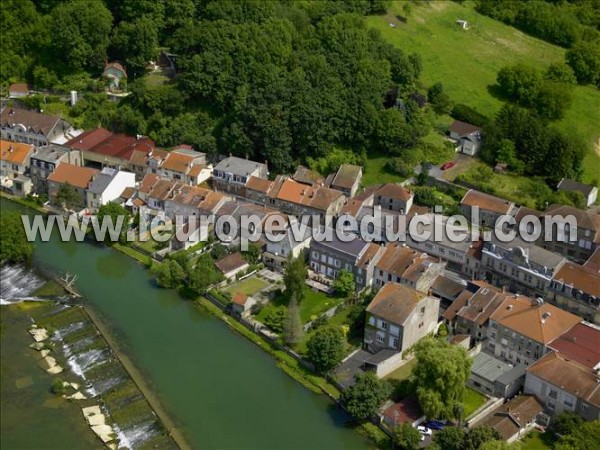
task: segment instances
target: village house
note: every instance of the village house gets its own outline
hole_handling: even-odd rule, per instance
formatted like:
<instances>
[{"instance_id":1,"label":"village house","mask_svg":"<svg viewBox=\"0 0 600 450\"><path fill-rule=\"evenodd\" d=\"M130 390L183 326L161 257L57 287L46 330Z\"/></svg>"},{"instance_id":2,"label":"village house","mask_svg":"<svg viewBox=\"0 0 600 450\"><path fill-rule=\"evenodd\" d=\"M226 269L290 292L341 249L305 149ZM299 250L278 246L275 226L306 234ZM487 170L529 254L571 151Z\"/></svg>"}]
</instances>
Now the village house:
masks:
<instances>
[{"instance_id":1,"label":"village house","mask_svg":"<svg viewBox=\"0 0 600 450\"><path fill-rule=\"evenodd\" d=\"M256 304L256 300L246 294L242 292L236 292L233 296L231 302L231 310L233 314L243 318L249 316L250 312L253 305Z\"/></svg>"},{"instance_id":2,"label":"village house","mask_svg":"<svg viewBox=\"0 0 600 450\"><path fill-rule=\"evenodd\" d=\"M504 243L496 239L484 243L482 250L481 268L485 273L485 278L493 284L500 286L505 286L512 291L531 296L543 296L549 287L554 273L561 268L566 261L562 256L516 238L510 242Z\"/></svg>"},{"instance_id":3,"label":"village house","mask_svg":"<svg viewBox=\"0 0 600 450\"><path fill-rule=\"evenodd\" d=\"M33 185L34 191L39 194L48 194L47 178L54 171L58 164L63 162L74 165L82 165L82 159L79 151L71 149L67 147L55 144L51 144L44 147L35 147L30 159L30 175Z\"/></svg>"},{"instance_id":4,"label":"village house","mask_svg":"<svg viewBox=\"0 0 600 450\"><path fill-rule=\"evenodd\" d=\"M211 177L211 166L207 166L206 161L206 154L194 151L190 146L182 145L168 151L155 149L145 154L139 151L134 152L131 159L132 170L139 176L145 172L158 174L159 176L191 185L197 185L206 181Z\"/></svg>"},{"instance_id":5,"label":"village house","mask_svg":"<svg viewBox=\"0 0 600 450\"><path fill-rule=\"evenodd\" d=\"M180 182L168 180L172 183L172 187L164 198L164 210L166 215L172 219L179 215L188 218L201 215L208 216L215 214L227 199L223 194L195 186L186 185Z\"/></svg>"},{"instance_id":6,"label":"village house","mask_svg":"<svg viewBox=\"0 0 600 450\"><path fill-rule=\"evenodd\" d=\"M583 319L545 302L541 298L533 299L515 294L504 300L500 306L490 316L489 320L486 349L497 357L514 364L521 364L530 365L549 351L549 344L560 335L566 332Z\"/></svg>"},{"instance_id":7,"label":"village house","mask_svg":"<svg viewBox=\"0 0 600 450\"><path fill-rule=\"evenodd\" d=\"M451 333L469 335L474 343L479 342L486 338L487 334L487 326L490 317L502 303L511 294L507 294L495 288L491 285L483 281L472 281L467 283L466 287L463 291L450 305L443 314L443 318Z\"/></svg>"},{"instance_id":8,"label":"village house","mask_svg":"<svg viewBox=\"0 0 600 450\"><path fill-rule=\"evenodd\" d=\"M507 200L478 191L470 189L463 198L460 203L462 212L466 219L481 226L491 228L495 228L496 222L501 216L510 215L515 207L514 203ZM475 207L478 208L478 215L475 214Z\"/></svg>"},{"instance_id":9,"label":"village house","mask_svg":"<svg viewBox=\"0 0 600 450\"><path fill-rule=\"evenodd\" d=\"M268 176L268 169L266 164L256 162L232 156L231 156L219 162L214 168L212 174L212 179L213 187L218 190L242 197L246 197L245 187L250 177L254 177L266 179Z\"/></svg>"},{"instance_id":10,"label":"village house","mask_svg":"<svg viewBox=\"0 0 600 450\"><path fill-rule=\"evenodd\" d=\"M585 264L581 265L571 262L566 262L560 269L556 271L548 288L545 298L550 302L568 311L578 315L594 323L600 324L600 271L594 265L591 257ZM600 256L600 250L596 249L595 255Z\"/></svg>"},{"instance_id":11,"label":"village house","mask_svg":"<svg viewBox=\"0 0 600 450\"><path fill-rule=\"evenodd\" d=\"M557 191L573 192L577 192L582 194L585 200L587 208L591 206L596 202L598 193L598 188L595 186L583 184L576 181L565 178L562 178L557 187Z\"/></svg>"},{"instance_id":12,"label":"village house","mask_svg":"<svg viewBox=\"0 0 600 450\"><path fill-rule=\"evenodd\" d=\"M557 205L552 205L545 213L546 220L542 221L543 230L537 242L542 247L553 252L559 253L576 262L585 262L600 245L600 213L584 211L574 207ZM573 226L574 240L570 241ZM549 239L545 238L547 232Z\"/></svg>"},{"instance_id":13,"label":"village house","mask_svg":"<svg viewBox=\"0 0 600 450\"><path fill-rule=\"evenodd\" d=\"M249 264L245 261L241 253L237 252L228 255L222 258L215 262L215 265L219 271L223 274L225 278L230 279L234 278L237 274L246 270L249 268Z\"/></svg>"},{"instance_id":14,"label":"village house","mask_svg":"<svg viewBox=\"0 0 600 450\"><path fill-rule=\"evenodd\" d=\"M87 198L86 205L93 212L97 211L101 206L106 204L119 198L124 189L128 187L132 188L135 187L135 176L133 173L116 169L105 167L100 173L96 174L87 189L86 194Z\"/></svg>"},{"instance_id":15,"label":"village house","mask_svg":"<svg viewBox=\"0 0 600 450\"><path fill-rule=\"evenodd\" d=\"M0 112L0 136L2 139L31 144L40 147L53 143L62 144L71 139L76 132L68 122L58 117L48 115L15 107L6 106Z\"/></svg>"},{"instance_id":16,"label":"village house","mask_svg":"<svg viewBox=\"0 0 600 450\"><path fill-rule=\"evenodd\" d=\"M48 178L48 196L52 201L56 201L56 196L60 190L61 186L68 185L76 192L79 198L76 205L81 208L85 207L87 200L87 190L94 177L98 175L99 171L95 169L70 164L62 162L58 165L52 174Z\"/></svg>"},{"instance_id":17,"label":"village house","mask_svg":"<svg viewBox=\"0 0 600 450\"><path fill-rule=\"evenodd\" d=\"M392 183L388 183L383 185L373 192L373 205L379 205L384 210L396 211L402 214L408 214L411 209L413 203L414 195L413 193L401 185Z\"/></svg>"},{"instance_id":18,"label":"village house","mask_svg":"<svg viewBox=\"0 0 600 450\"><path fill-rule=\"evenodd\" d=\"M576 412L586 420L600 420L600 378L597 368L592 368L559 352L551 351L538 361L527 369L524 388L524 392L535 395L542 403L549 414L558 414L564 411Z\"/></svg>"},{"instance_id":19,"label":"village house","mask_svg":"<svg viewBox=\"0 0 600 450\"><path fill-rule=\"evenodd\" d=\"M108 167L133 171L132 165L131 161L135 151L139 151L147 153L153 150L155 147L154 141L144 136L130 136L120 133L113 133L101 127L85 132L66 143L66 145L72 149L81 150L84 164L98 168Z\"/></svg>"},{"instance_id":20,"label":"village house","mask_svg":"<svg viewBox=\"0 0 600 450\"><path fill-rule=\"evenodd\" d=\"M347 235L344 242L338 238L334 230L332 230L332 239L319 241L313 238L310 245L309 260L309 268L315 275L325 277L334 280L342 269L353 273L357 291L361 291L371 286L374 274L375 265L379 261L384 249L378 245L366 242L355 235Z\"/></svg>"},{"instance_id":21,"label":"village house","mask_svg":"<svg viewBox=\"0 0 600 450\"><path fill-rule=\"evenodd\" d=\"M498 432L503 440L509 443L515 442L522 437L535 426L537 418L543 411L543 406L534 395L520 395L503 404L475 424L469 424L472 426L489 426Z\"/></svg>"},{"instance_id":22,"label":"village house","mask_svg":"<svg viewBox=\"0 0 600 450\"><path fill-rule=\"evenodd\" d=\"M388 244L385 249L381 257L375 265L373 285L375 288L379 288L390 282L400 283L422 292L427 292L431 287L436 279L443 271L445 264L437 259L398 244Z\"/></svg>"},{"instance_id":23,"label":"village house","mask_svg":"<svg viewBox=\"0 0 600 450\"><path fill-rule=\"evenodd\" d=\"M120 63L116 62L111 62L105 64L102 74L102 77L108 80L108 89L110 92L117 91L121 89L126 86L125 82L127 78L127 74L125 69Z\"/></svg>"},{"instance_id":24,"label":"village house","mask_svg":"<svg viewBox=\"0 0 600 450\"><path fill-rule=\"evenodd\" d=\"M480 128L471 124L457 120L456 120L449 126L449 136L455 143L456 147L456 151L471 156L473 156L479 152L481 145L482 137Z\"/></svg>"},{"instance_id":25,"label":"village house","mask_svg":"<svg viewBox=\"0 0 600 450\"><path fill-rule=\"evenodd\" d=\"M285 224L282 231L277 232L274 229L264 230L275 236L276 234L278 239L266 239L266 248L262 256L263 264L273 270L282 271L287 261L288 257L297 258L306 252L311 242L311 227L306 226L302 232L301 227L297 227L301 232L297 235L292 231L297 225L297 219L293 216L285 216ZM279 235L284 235L281 240Z\"/></svg>"},{"instance_id":26,"label":"village house","mask_svg":"<svg viewBox=\"0 0 600 450\"><path fill-rule=\"evenodd\" d=\"M364 346L370 353L376 353L382 350L390 349L400 353L404 352L424 337L435 330L439 313L439 299L433 297L398 283L388 283L378 292L366 309L366 320L364 340Z\"/></svg>"},{"instance_id":27,"label":"village house","mask_svg":"<svg viewBox=\"0 0 600 450\"><path fill-rule=\"evenodd\" d=\"M327 183L331 189L337 190L343 192L348 197L353 197L358 189L363 175L362 167L349 164L342 164L336 173L329 176Z\"/></svg>"},{"instance_id":28,"label":"village house","mask_svg":"<svg viewBox=\"0 0 600 450\"><path fill-rule=\"evenodd\" d=\"M34 146L30 144L0 140L0 184L2 188L9 191L15 195L24 196L30 192L32 187L32 181L25 175L30 165L30 158L34 151Z\"/></svg>"},{"instance_id":29,"label":"village house","mask_svg":"<svg viewBox=\"0 0 600 450\"><path fill-rule=\"evenodd\" d=\"M600 369L600 326L585 322L580 322L550 343L549 347L567 359L575 361L582 365L595 370Z\"/></svg>"},{"instance_id":30,"label":"village house","mask_svg":"<svg viewBox=\"0 0 600 450\"><path fill-rule=\"evenodd\" d=\"M171 251L188 250L198 243L207 241L209 234L209 229L207 224L203 224L191 217L190 219L181 224L176 224L176 229L172 238L169 242L169 247Z\"/></svg>"},{"instance_id":31,"label":"village house","mask_svg":"<svg viewBox=\"0 0 600 450\"><path fill-rule=\"evenodd\" d=\"M9 98L13 99L16 98L20 98L27 97L29 94L30 89L27 83L14 83L9 86L8 90L9 94Z\"/></svg>"},{"instance_id":32,"label":"village house","mask_svg":"<svg viewBox=\"0 0 600 450\"><path fill-rule=\"evenodd\" d=\"M309 185L318 184L324 184L326 180L318 173L304 166L299 165L294 173L291 178L295 181L301 183Z\"/></svg>"}]
</instances>

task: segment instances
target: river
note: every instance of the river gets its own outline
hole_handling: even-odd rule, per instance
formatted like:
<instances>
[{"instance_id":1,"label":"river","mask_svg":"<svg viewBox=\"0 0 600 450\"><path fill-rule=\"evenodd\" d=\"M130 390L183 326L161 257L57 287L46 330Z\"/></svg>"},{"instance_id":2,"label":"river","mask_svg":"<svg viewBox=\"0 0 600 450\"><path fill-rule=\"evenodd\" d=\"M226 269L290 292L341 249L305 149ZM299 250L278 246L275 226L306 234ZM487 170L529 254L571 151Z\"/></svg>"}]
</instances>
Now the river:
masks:
<instances>
[{"instance_id":1,"label":"river","mask_svg":"<svg viewBox=\"0 0 600 450\"><path fill-rule=\"evenodd\" d=\"M211 449L364 449L370 446L354 430L345 426L347 417L325 397L313 394L277 368L273 359L247 340L229 329L225 324L182 299L175 292L157 288L149 272L133 260L109 248L88 243L61 242L54 236L48 243L37 242L33 261L38 267L55 272L69 272L78 276L76 287L87 302L110 328L127 354L144 375L166 409L194 448ZM1 198L1 208L17 208L12 204Z\"/></svg>"}]
</instances>

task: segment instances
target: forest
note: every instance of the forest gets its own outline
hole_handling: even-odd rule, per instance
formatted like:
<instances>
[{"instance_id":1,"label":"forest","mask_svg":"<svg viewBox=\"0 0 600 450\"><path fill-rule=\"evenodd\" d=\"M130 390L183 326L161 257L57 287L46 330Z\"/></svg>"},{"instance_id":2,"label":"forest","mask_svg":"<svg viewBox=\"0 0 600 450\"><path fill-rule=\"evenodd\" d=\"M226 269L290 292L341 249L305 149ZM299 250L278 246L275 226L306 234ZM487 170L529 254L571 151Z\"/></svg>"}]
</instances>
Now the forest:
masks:
<instances>
[{"instance_id":1,"label":"forest","mask_svg":"<svg viewBox=\"0 0 600 450\"><path fill-rule=\"evenodd\" d=\"M420 55L400 50L363 21L366 15L386 13L389 0L260 1L244 0L92 0L84 2L73 0L6 0L1 3L2 39L5 44L0 69L1 85L25 81L45 95L33 95L22 101L29 107L53 112L47 98L76 90L82 94L76 106L55 112L67 114L76 126L88 129L100 125L118 132L148 135L164 148L185 142L208 154L232 154L268 162L272 174L287 172L300 162L327 172L343 161L361 163L369 153L387 156L394 171L411 175L414 164L446 158L447 150L423 140L436 129L436 117L445 115L483 125L487 136L482 157L489 163L507 162L513 171L543 177L552 183L564 176L579 178L585 144L550 127L570 105L570 86L576 83L596 83L597 71L587 56L567 55L567 61L540 73L523 66L509 66L498 73L498 86L508 104L497 118L486 118L449 98L441 83L427 87L418 79L422 68ZM106 61L119 61L126 67L128 96L118 103L108 100L100 76ZM598 45L594 36L596 7L588 10L574 2L569 10L577 25L570 47ZM163 48L176 55L177 76L172 81L150 82L146 67ZM480 1L477 6L486 14L499 16L511 2Z\"/></svg>"}]
</instances>

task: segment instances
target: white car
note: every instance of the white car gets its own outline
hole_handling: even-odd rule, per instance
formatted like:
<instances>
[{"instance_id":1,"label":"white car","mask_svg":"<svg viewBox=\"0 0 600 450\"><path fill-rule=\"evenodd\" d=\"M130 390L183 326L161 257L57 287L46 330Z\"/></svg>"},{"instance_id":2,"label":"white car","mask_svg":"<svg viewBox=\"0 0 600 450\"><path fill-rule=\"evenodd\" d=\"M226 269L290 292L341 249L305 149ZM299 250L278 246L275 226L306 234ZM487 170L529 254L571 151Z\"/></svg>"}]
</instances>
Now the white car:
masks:
<instances>
[{"instance_id":1,"label":"white car","mask_svg":"<svg viewBox=\"0 0 600 450\"><path fill-rule=\"evenodd\" d=\"M425 435L432 435L432 431L430 428L423 426L418 426L417 429L419 432Z\"/></svg>"}]
</instances>

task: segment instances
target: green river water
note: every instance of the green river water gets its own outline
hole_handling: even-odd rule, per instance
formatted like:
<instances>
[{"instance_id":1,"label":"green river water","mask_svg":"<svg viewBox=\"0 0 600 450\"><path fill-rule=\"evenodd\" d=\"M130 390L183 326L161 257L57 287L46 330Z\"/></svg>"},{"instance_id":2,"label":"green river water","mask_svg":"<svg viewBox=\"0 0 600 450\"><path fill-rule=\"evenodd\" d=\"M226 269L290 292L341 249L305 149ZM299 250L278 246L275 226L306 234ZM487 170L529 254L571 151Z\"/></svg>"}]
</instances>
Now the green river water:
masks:
<instances>
[{"instance_id":1,"label":"green river water","mask_svg":"<svg viewBox=\"0 0 600 450\"><path fill-rule=\"evenodd\" d=\"M363 449L370 447L355 431L345 425L347 417L325 397L313 394L277 368L273 359L247 340L230 330L224 323L181 299L175 292L156 288L150 273L128 257L108 248L87 243L61 242L55 237L49 243L36 243L35 264L48 271L77 273L77 288L111 329L125 351L146 377L168 411L194 448L209 449ZM53 430L52 416L30 419L45 431ZM4 448L27 448L27 441L20 447L18 436L4 436L1 441L12 444ZM16 208L13 204L1 199L2 208ZM3 405L3 416L11 415L10 405ZM64 424L55 428L57 433L66 433Z\"/></svg>"}]
</instances>

